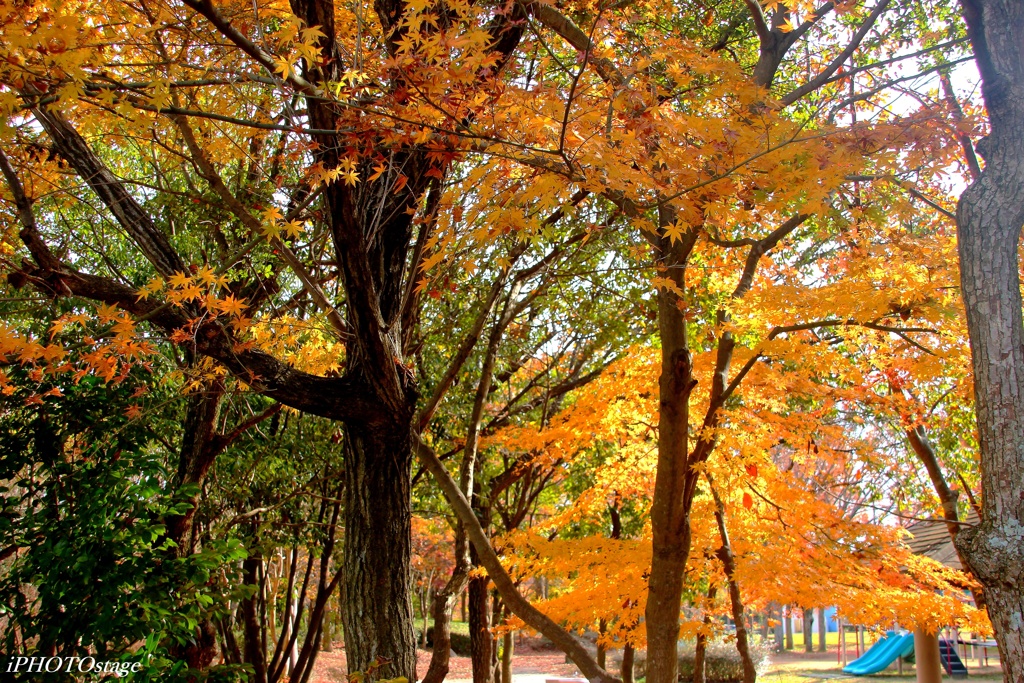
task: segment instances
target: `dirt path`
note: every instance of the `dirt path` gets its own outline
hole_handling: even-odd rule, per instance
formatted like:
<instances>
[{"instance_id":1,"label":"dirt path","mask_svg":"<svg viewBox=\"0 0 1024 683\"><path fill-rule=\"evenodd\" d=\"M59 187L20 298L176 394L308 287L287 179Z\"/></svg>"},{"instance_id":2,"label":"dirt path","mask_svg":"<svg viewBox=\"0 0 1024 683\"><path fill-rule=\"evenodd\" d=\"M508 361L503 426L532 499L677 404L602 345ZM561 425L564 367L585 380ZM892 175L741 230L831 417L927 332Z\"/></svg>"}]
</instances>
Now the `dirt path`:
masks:
<instances>
[{"instance_id":1,"label":"dirt path","mask_svg":"<svg viewBox=\"0 0 1024 683\"><path fill-rule=\"evenodd\" d=\"M524 637L517 641L513 662L513 674L546 674L564 677L579 676L578 670L573 664L565 662L565 656L561 651L545 646L539 639ZM343 650L336 649L332 652L321 652L318 656L311 683L342 683L346 681L346 658ZM446 680L450 681L470 679L472 675L471 659L453 654L450 663L450 670ZM417 650L417 673L422 676L427 670L431 654L429 650Z\"/></svg>"}]
</instances>

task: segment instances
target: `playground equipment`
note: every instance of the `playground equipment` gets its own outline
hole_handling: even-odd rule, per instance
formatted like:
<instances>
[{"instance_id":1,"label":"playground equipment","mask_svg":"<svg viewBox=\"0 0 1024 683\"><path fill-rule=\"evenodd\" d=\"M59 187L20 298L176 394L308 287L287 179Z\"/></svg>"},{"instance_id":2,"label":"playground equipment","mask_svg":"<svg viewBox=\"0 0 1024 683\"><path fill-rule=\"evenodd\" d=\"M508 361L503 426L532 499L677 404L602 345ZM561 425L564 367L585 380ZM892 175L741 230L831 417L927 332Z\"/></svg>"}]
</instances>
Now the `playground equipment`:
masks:
<instances>
[{"instance_id":1,"label":"playground equipment","mask_svg":"<svg viewBox=\"0 0 1024 683\"><path fill-rule=\"evenodd\" d=\"M965 678L969 675L966 667L958 655L955 641L944 639L939 639L940 659L945 670L953 678Z\"/></svg>"},{"instance_id":2,"label":"playground equipment","mask_svg":"<svg viewBox=\"0 0 1024 683\"><path fill-rule=\"evenodd\" d=\"M914 652L914 634L898 634L891 631L878 641L860 657L843 668L843 672L855 675L864 675L876 673L884 670L899 658L908 656Z\"/></svg>"},{"instance_id":3,"label":"playground equipment","mask_svg":"<svg viewBox=\"0 0 1024 683\"><path fill-rule=\"evenodd\" d=\"M881 672L900 658L912 659L915 652L913 633L900 634L890 631L859 658L842 669L844 673L861 676ZM938 639L939 659L947 674L953 678L966 678L969 673L956 651L955 643L945 639Z\"/></svg>"}]
</instances>

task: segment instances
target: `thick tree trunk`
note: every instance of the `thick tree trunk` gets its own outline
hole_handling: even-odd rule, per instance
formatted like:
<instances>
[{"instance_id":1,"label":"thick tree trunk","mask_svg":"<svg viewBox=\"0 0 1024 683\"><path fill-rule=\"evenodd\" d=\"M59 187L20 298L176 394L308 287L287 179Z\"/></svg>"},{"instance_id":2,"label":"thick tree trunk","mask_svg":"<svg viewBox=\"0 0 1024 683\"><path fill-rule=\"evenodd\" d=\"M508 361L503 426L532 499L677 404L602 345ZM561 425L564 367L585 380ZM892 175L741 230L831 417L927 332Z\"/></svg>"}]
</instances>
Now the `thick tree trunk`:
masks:
<instances>
[{"instance_id":1,"label":"thick tree trunk","mask_svg":"<svg viewBox=\"0 0 1024 683\"><path fill-rule=\"evenodd\" d=\"M345 442L345 518L343 627L349 673L366 670L380 657L389 662L379 670L378 676L388 678L403 676L416 681L415 639L410 570L411 548L411 447L409 431L363 428L348 425Z\"/></svg>"},{"instance_id":2,"label":"thick tree trunk","mask_svg":"<svg viewBox=\"0 0 1024 683\"><path fill-rule=\"evenodd\" d=\"M982 82L982 91L990 119L990 136L977 147L987 163L981 177L964 192L957 209L961 280L973 357L975 396L980 440L983 510L979 526L961 530L954 543L984 588L988 611L996 636L1006 682L1024 681L1024 456L1024 327L1019 270L1019 241L1024 218L1024 3L1017 0L963 0L962 5Z\"/></svg>"}]
</instances>

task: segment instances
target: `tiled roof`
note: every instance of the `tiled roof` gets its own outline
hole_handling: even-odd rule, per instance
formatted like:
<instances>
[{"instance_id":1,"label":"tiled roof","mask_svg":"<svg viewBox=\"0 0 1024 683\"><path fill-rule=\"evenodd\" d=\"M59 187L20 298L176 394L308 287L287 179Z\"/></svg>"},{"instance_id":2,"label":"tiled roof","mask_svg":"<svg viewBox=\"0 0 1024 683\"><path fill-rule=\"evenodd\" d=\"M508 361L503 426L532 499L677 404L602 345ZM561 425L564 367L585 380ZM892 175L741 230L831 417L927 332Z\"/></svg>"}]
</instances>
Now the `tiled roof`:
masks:
<instances>
[{"instance_id":1,"label":"tiled roof","mask_svg":"<svg viewBox=\"0 0 1024 683\"><path fill-rule=\"evenodd\" d=\"M961 565L944 520L940 518L935 518L914 523L906 529L912 536L907 543L912 552L932 558L951 568L962 569ZM963 522L972 525L976 524L980 521L974 510L970 509Z\"/></svg>"}]
</instances>

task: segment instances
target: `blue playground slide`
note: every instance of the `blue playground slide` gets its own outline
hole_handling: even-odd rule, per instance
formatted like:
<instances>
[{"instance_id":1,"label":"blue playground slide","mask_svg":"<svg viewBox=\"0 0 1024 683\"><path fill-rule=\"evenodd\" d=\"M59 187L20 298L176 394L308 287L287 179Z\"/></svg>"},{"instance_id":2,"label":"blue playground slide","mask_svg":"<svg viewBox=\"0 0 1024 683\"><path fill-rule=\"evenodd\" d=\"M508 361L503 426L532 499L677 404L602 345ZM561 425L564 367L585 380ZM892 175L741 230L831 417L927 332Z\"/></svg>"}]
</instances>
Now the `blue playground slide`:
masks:
<instances>
[{"instance_id":1,"label":"blue playground slide","mask_svg":"<svg viewBox=\"0 0 1024 683\"><path fill-rule=\"evenodd\" d=\"M856 675L864 675L876 673L884 670L899 658L913 653L914 649L913 633L901 635L889 631L885 637L878 641L859 658L842 669L844 673Z\"/></svg>"}]
</instances>

